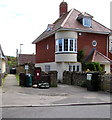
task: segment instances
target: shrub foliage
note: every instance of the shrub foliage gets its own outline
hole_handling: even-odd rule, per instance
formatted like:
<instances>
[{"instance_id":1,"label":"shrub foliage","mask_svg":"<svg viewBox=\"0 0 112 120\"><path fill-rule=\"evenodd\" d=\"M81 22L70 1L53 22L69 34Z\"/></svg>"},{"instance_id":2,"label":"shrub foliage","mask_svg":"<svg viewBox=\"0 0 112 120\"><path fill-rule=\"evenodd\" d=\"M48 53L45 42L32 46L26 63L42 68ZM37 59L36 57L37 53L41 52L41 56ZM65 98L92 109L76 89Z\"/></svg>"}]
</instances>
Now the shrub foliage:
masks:
<instances>
[{"instance_id":1,"label":"shrub foliage","mask_svg":"<svg viewBox=\"0 0 112 120\"><path fill-rule=\"evenodd\" d=\"M90 69L88 70L92 71L102 71L103 70L102 67L101 67L99 62L93 62L89 63L85 63L83 66L84 70Z\"/></svg>"}]
</instances>

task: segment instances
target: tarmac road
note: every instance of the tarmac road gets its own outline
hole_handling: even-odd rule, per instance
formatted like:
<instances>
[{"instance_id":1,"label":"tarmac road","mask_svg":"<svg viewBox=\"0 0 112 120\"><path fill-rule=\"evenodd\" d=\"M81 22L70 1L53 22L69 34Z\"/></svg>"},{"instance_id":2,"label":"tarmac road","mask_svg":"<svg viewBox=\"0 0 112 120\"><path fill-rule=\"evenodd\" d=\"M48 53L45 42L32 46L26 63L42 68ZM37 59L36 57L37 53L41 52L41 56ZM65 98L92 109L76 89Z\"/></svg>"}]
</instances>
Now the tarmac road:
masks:
<instances>
[{"instance_id":1,"label":"tarmac road","mask_svg":"<svg viewBox=\"0 0 112 120\"><path fill-rule=\"evenodd\" d=\"M110 118L110 105L88 105L84 106L78 105L80 106L66 106L50 107L19 107L7 108L3 108L3 118Z\"/></svg>"}]
</instances>

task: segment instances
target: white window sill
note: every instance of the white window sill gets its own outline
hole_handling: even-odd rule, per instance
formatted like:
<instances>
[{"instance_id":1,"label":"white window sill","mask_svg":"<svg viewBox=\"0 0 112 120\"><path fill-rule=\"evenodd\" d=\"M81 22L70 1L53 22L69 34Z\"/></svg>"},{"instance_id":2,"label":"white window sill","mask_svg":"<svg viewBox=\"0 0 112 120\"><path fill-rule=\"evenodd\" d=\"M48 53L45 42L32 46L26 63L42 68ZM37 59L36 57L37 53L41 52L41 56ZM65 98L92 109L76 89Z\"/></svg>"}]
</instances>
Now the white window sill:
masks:
<instances>
[{"instance_id":1,"label":"white window sill","mask_svg":"<svg viewBox=\"0 0 112 120\"><path fill-rule=\"evenodd\" d=\"M69 53L73 54L77 54L77 52L67 51L62 52L64 51L60 52L54 52L57 54L71 54Z\"/></svg>"}]
</instances>

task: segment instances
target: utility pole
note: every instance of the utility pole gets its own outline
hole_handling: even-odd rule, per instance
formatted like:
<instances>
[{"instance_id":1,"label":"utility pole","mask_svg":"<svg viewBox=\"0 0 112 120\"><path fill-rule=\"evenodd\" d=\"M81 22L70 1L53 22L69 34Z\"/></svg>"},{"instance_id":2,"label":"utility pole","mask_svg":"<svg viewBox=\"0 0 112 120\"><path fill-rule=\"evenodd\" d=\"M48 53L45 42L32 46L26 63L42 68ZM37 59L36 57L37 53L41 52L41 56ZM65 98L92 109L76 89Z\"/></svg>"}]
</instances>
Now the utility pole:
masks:
<instances>
[{"instance_id":1,"label":"utility pole","mask_svg":"<svg viewBox=\"0 0 112 120\"><path fill-rule=\"evenodd\" d=\"M20 55L22 53L21 46L24 44L20 44Z\"/></svg>"}]
</instances>

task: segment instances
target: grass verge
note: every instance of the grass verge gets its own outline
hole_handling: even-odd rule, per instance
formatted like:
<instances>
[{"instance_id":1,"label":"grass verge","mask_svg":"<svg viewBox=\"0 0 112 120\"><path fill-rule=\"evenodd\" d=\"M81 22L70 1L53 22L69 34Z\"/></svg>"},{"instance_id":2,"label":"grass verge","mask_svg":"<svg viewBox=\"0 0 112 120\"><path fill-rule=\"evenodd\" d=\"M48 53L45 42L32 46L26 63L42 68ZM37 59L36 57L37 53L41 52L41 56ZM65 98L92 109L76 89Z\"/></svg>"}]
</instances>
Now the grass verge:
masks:
<instances>
[{"instance_id":1,"label":"grass verge","mask_svg":"<svg viewBox=\"0 0 112 120\"><path fill-rule=\"evenodd\" d=\"M19 75L16 74L16 76L15 74L16 78L18 84L19 86Z\"/></svg>"},{"instance_id":2,"label":"grass verge","mask_svg":"<svg viewBox=\"0 0 112 120\"><path fill-rule=\"evenodd\" d=\"M5 78L7 77L7 74L5 74L4 78L0 79L2 80L2 85L0 87L4 87L3 86L5 82Z\"/></svg>"}]
</instances>

